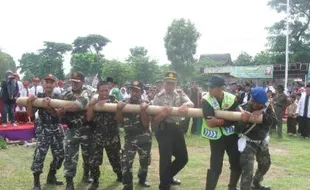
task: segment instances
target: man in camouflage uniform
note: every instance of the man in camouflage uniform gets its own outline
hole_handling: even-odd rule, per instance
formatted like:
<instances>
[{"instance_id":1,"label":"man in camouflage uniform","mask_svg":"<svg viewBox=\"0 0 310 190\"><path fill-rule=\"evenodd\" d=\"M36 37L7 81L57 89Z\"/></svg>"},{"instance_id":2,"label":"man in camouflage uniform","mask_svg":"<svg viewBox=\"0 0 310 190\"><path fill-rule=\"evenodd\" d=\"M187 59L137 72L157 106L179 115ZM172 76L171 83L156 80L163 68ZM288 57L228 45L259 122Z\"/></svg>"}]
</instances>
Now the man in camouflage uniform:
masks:
<instances>
[{"instance_id":1,"label":"man in camouflage uniform","mask_svg":"<svg viewBox=\"0 0 310 190\"><path fill-rule=\"evenodd\" d=\"M63 146L64 132L59 119L56 114L56 111L50 105L50 99L60 99L60 94L52 93L56 82L56 78L52 74L48 74L44 79L43 87L44 91L43 93L38 93L37 97L33 95L29 96L27 102L27 109L29 116L33 116L38 109L38 115L36 132L37 140L36 148L35 149L33 162L31 167L34 177L34 190L41 190L39 177L42 171L44 164L45 157L48 151L50 146L53 157L53 159L50 165L50 170L47 177L47 184L58 185L63 185L63 183L57 180L55 176L56 172L61 166L63 162L64 158L64 150ZM37 98L45 98L43 102L44 104L44 108L34 109L32 107L32 103Z\"/></svg>"},{"instance_id":2,"label":"man in camouflage uniform","mask_svg":"<svg viewBox=\"0 0 310 190\"><path fill-rule=\"evenodd\" d=\"M283 112L287 104L291 104L287 102L288 101L287 97L284 93L284 89L283 85L278 85L277 90L276 97L275 95L274 102L274 107L277 118L277 124L276 122L278 133L278 137L282 138L282 128L283 116Z\"/></svg>"},{"instance_id":3,"label":"man in camouflage uniform","mask_svg":"<svg viewBox=\"0 0 310 190\"><path fill-rule=\"evenodd\" d=\"M82 111L87 104L90 98L91 93L87 88L83 86L85 77L83 73L79 72L75 72L71 74L70 81L72 85L71 89L63 93L62 99L72 101L72 104L68 104L61 108L56 110L58 116L63 116L64 121L67 125L69 129L66 134L65 139L65 150L64 173L66 178L67 184L66 190L70 190L74 189L73 178L76 174L76 170L78 161L79 151L79 145L81 145L82 152L84 173L83 176L83 181L88 183L92 182L89 179L89 161L91 141L90 138L92 132L90 126L85 124L85 117L86 111Z\"/></svg>"},{"instance_id":4,"label":"man in camouflage uniform","mask_svg":"<svg viewBox=\"0 0 310 190\"><path fill-rule=\"evenodd\" d=\"M243 121L236 124L236 132L239 132L241 137L238 142L239 150L241 153L240 159L240 163L242 168L241 185L241 190L247 190L251 189L251 183L252 185L252 189L261 190L270 190L270 187L264 186L261 183L265 174L266 174L270 167L271 163L270 155L268 146L269 138L268 133L270 128L275 121L276 123L276 117L272 105L268 102L268 98L266 93L264 89L260 87L252 88L251 92L252 98L245 106L245 110L242 114ZM263 113L263 120L262 124L254 124L247 121L251 115L259 115ZM258 163L258 168L253 179L254 161L255 156Z\"/></svg>"},{"instance_id":5,"label":"man in camouflage uniform","mask_svg":"<svg viewBox=\"0 0 310 190\"><path fill-rule=\"evenodd\" d=\"M189 107L193 107L194 105L192 101L188 97L182 90L175 90L177 81L177 74L174 72L168 72L165 74L164 85L164 89L154 97L153 105L165 106L159 114L154 117L152 125L159 125L159 128L157 128L156 135L159 147L160 161L160 181L159 190L169 190L171 185L179 185L181 184L180 180L175 179L174 176L185 166L188 161L188 155L184 135L182 128L180 124L182 118L169 116L172 110L172 107L179 107L179 112L186 113ZM175 159L172 163L171 160L174 155Z\"/></svg>"},{"instance_id":6,"label":"man in camouflage uniform","mask_svg":"<svg viewBox=\"0 0 310 190\"><path fill-rule=\"evenodd\" d=\"M101 107L106 103L117 103L117 102L114 96L109 96L109 83L105 81L100 81L97 86L98 98L93 98L89 103L87 107L87 120L93 128L92 145L92 153L90 159L90 165L93 182L89 190L94 190L98 188L99 184L100 171L99 166L102 165L103 159L103 149L107 149L106 150L109 160L114 172L117 174L117 181L122 181L122 177L120 161L120 152L121 146L119 132L115 118L115 113L105 112L94 112L93 106L98 103Z\"/></svg>"},{"instance_id":7,"label":"man in camouflage uniform","mask_svg":"<svg viewBox=\"0 0 310 190\"><path fill-rule=\"evenodd\" d=\"M123 150L121 159L121 163L122 169L124 190L133 190L132 173L132 168L133 162L136 152L138 152L139 156L140 167L138 172L139 184L144 187L150 187L150 184L146 181L147 176L149 160L151 151L152 141L151 133L149 127L149 117L146 111L148 104L141 100L141 95L143 91L143 84L139 81L134 81L130 84L131 92L131 98L118 103L116 115L117 121L119 123L123 123L124 128L125 132L125 142ZM130 113L122 113L122 110L126 104L140 104L141 111L140 114Z\"/></svg>"}]
</instances>

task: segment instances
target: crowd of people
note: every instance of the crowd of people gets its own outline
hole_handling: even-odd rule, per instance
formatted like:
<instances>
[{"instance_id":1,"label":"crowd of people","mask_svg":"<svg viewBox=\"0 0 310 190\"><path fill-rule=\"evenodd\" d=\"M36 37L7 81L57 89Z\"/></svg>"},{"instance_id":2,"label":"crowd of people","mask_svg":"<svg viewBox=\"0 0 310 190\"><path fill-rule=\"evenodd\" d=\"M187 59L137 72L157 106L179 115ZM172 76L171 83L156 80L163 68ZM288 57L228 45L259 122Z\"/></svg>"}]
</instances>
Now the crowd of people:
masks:
<instances>
[{"instance_id":1,"label":"crowd of people","mask_svg":"<svg viewBox=\"0 0 310 190\"><path fill-rule=\"evenodd\" d=\"M189 159L184 134L188 131L190 120L183 117L171 116L172 107L177 107L180 114L186 113L189 108L201 108L203 113L201 128L197 130L198 119L193 120L190 132L194 134L198 132L210 142L210 163L206 178L206 190L215 190L222 170L224 153L228 154L231 173L228 186L228 190L237 190L239 178L241 190L257 189L262 190L270 190L270 187L262 185L263 176L267 173L271 164L271 160L268 146L271 129L277 127L279 137L282 137L282 119L287 107L288 133L293 134L301 133L304 138L309 138L310 118L310 83L304 89L290 95L285 93L283 86L278 85L275 91L270 85L265 88L246 83L242 86L238 86L236 82L225 85L225 81L222 77L215 75L208 80L208 93L202 92L197 83L193 82L182 90L177 88L178 75L174 72L167 72L161 81L156 81L154 85L144 85L141 81L135 80L120 88L111 76L97 84L97 90L95 94L85 86L85 75L81 72L73 72L69 80L71 86L66 89L61 88L64 83L51 74L46 75L42 80L34 78L30 89L28 81L20 82L18 75L7 70L6 79L1 83L3 104L2 121L3 128L7 125L7 113L12 125L16 126L14 115L15 101L18 96L27 96L27 106L24 108L17 106L15 110L22 110L27 113L26 122L35 120L36 126L36 146L31 168L34 179L34 190L41 190L40 177L43 169L45 157L50 147L53 157L47 177L47 183L54 185L64 185L56 177L57 170L64 166L64 175L66 179L66 190L75 190L73 179L76 176L80 145L83 159L83 182L91 184L89 189L93 190L99 188L100 166L103 162L103 150L105 149L110 163L116 175L116 180L123 183L123 190L133 190L133 161L137 152L139 157L138 183L144 187L151 187L147 178L148 168L151 163L152 132L155 134L159 150L159 174L160 182L158 188L162 190L168 190L173 185L181 185L181 181L175 177L185 166ZM237 111L241 112L241 121L235 122L215 117L215 110ZM95 105L103 106L107 103L113 103L117 104L116 112L98 112L94 110ZM129 104L140 105L140 113L131 113L123 112L124 107ZM52 99L58 99L70 101L59 108L53 108L50 103ZM156 115L149 115L147 111L149 105L161 106L161 111ZM253 123L251 119L253 115L263 115L262 123ZM38 98L43 98L43 106L39 108L33 107L33 102ZM122 149L119 129L121 125L125 133ZM258 167L254 176L254 162L255 156L258 163ZM68 130L64 132L62 124L67 124ZM296 123L300 125L296 131Z\"/></svg>"}]
</instances>

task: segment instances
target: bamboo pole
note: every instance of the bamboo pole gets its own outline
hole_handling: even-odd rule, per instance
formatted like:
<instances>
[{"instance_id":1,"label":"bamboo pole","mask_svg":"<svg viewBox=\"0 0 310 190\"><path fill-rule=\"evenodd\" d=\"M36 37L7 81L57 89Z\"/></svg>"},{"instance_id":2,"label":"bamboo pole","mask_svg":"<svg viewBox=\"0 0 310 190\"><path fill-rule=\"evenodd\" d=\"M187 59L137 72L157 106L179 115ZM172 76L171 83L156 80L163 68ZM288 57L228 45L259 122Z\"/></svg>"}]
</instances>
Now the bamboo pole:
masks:
<instances>
[{"instance_id":1,"label":"bamboo pole","mask_svg":"<svg viewBox=\"0 0 310 190\"><path fill-rule=\"evenodd\" d=\"M220 110L215 110L215 117L227 120L234 121L240 121L241 119L241 112L226 111ZM183 114L179 112L177 107L173 107L172 111L170 115L172 116L189 117L199 118L203 117L203 114L201 109L195 108L189 108L187 113ZM103 111L108 112L116 112L116 108L117 104L110 103L106 103L103 107L100 107L97 103L94 107L94 110L99 112ZM123 109L123 112L128 113L139 113L140 111L140 105L131 104L127 104ZM72 101L52 99L50 105L54 108L59 108L65 105L74 103ZM161 111L161 107L159 106L150 105L147 109L148 114L152 115L156 115L160 113ZM255 123L262 123L262 115L258 116L251 116L249 120L250 122ZM27 97L21 97L16 100L18 105L22 106L26 106L27 104ZM43 98L37 98L33 103L34 108L35 107L43 107Z\"/></svg>"}]
</instances>

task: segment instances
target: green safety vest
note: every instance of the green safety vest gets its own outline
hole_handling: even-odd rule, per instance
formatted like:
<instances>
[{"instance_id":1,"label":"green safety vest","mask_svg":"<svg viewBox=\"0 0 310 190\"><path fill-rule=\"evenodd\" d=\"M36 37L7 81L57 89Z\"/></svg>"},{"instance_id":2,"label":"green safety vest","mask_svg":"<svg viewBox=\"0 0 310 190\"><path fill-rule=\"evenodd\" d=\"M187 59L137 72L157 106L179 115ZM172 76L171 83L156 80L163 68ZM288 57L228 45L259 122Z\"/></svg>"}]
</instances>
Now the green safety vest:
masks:
<instances>
[{"instance_id":1,"label":"green safety vest","mask_svg":"<svg viewBox=\"0 0 310 190\"><path fill-rule=\"evenodd\" d=\"M234 126L226 127L216 127L210 128L207 124L204 118L203 120L202 130L201 133L202 137L208 138L208 139L212 140L216 140L220 138L221 138L222 135L228 136L234 134ZM208 93L202 98L205 99L214 109L215 110L219 110L219 109L223 110L227 110L233 105L235 101L235 97L234 95L227 92L224 92L224 97L222 102L222 106L220 108L218 101L213 97L208 94L210 93Z\"/></svg>"}]
</instances>

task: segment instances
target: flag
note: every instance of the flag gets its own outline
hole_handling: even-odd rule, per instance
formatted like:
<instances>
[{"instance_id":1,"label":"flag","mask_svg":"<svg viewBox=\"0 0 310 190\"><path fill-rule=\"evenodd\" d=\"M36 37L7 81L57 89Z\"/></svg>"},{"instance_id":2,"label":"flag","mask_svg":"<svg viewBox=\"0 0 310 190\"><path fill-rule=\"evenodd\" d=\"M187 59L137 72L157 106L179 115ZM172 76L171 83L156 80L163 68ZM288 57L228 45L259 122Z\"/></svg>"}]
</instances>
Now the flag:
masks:
<instances>
[{"instance_id":1,"label":"flag","mask_svg":"<svg viewBox=\"0 0 310 190\"><path fill-rule=\"evenodd\" d=\"M92 82L92 86L93 88L97 88L97 84L99 83L98 73L97 73Z\"/></svg>"}]
</instances>

